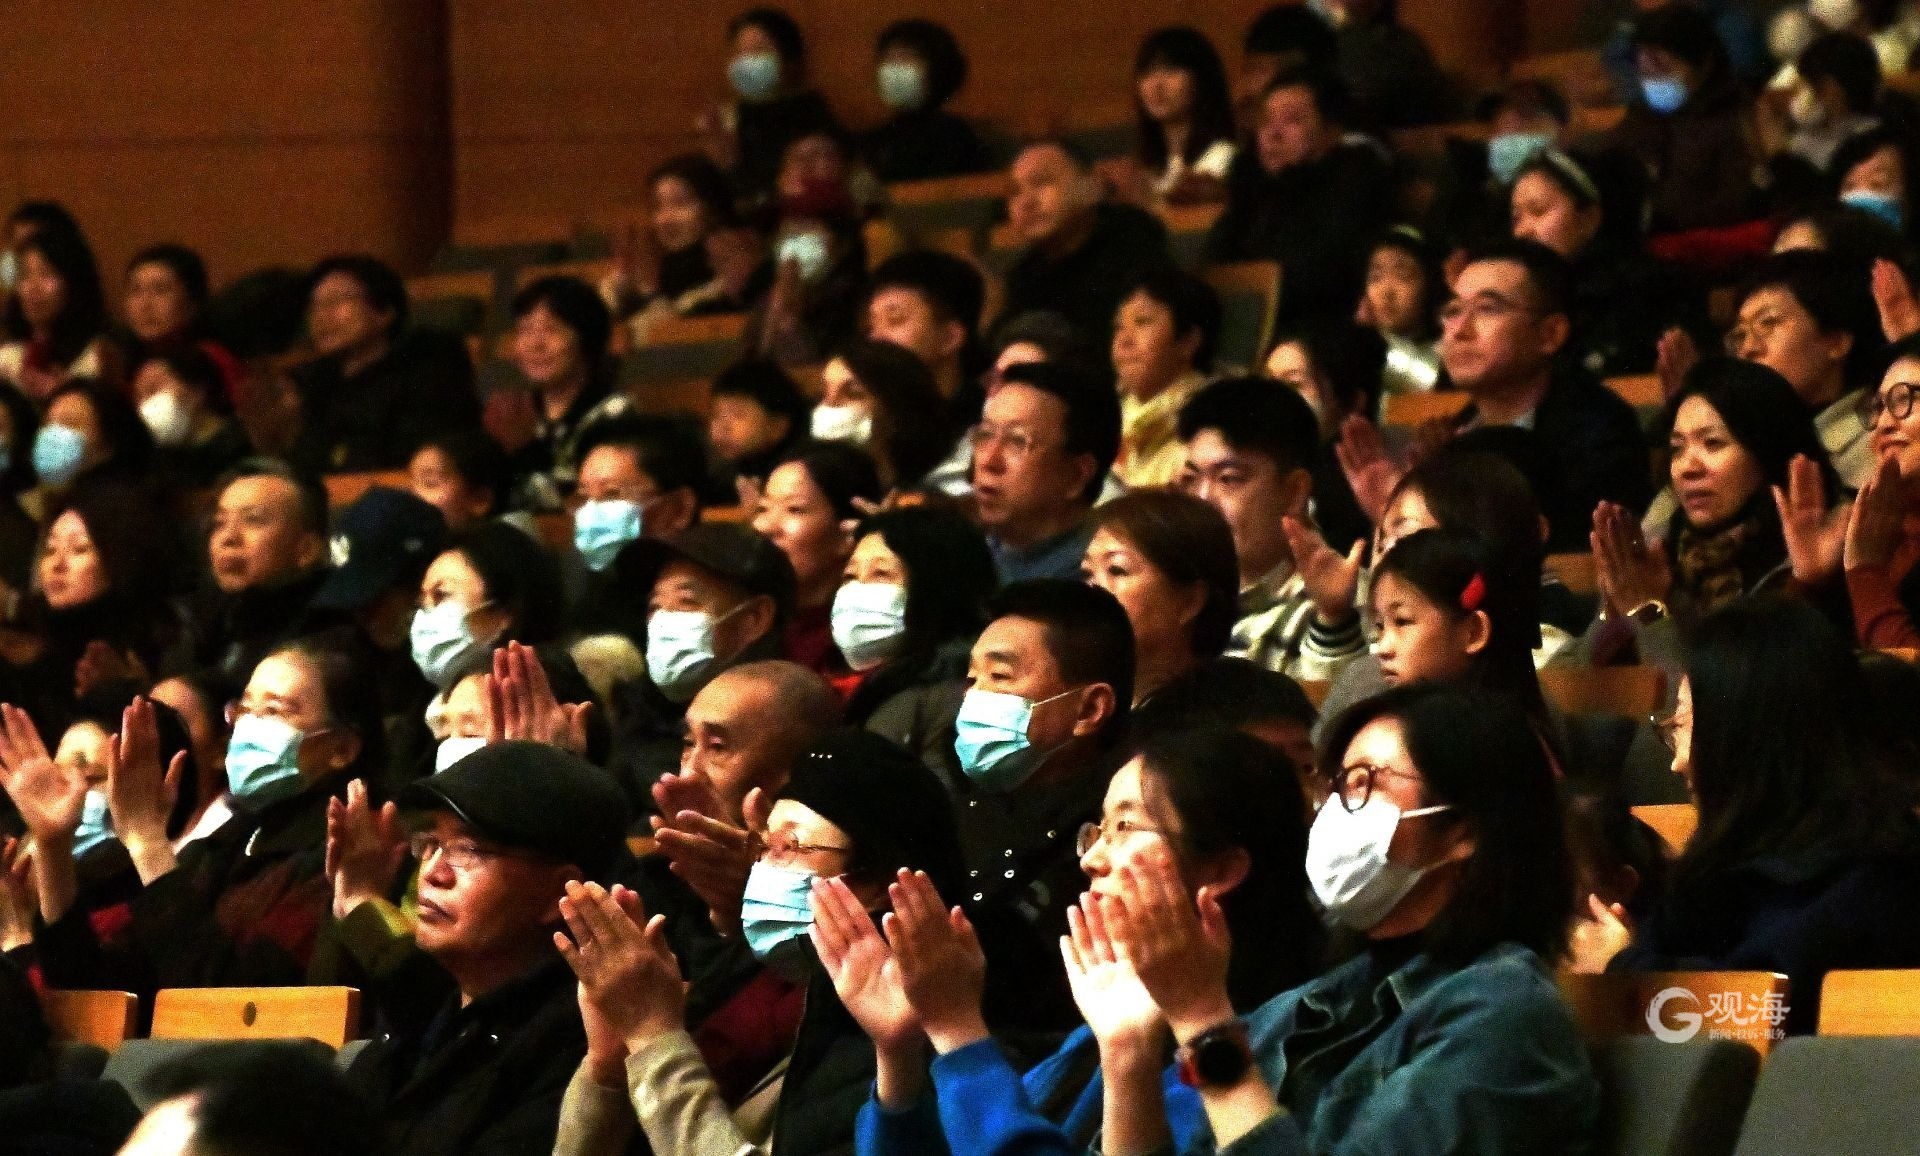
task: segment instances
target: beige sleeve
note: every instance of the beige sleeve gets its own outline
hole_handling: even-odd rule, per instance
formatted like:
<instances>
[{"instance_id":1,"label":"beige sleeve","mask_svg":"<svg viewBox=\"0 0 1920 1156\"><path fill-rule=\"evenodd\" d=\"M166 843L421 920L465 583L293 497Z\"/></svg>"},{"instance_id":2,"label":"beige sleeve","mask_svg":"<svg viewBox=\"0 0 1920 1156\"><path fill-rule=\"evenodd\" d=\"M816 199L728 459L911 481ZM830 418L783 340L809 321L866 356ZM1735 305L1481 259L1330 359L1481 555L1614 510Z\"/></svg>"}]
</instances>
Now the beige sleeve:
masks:
<instances>
[{"instance_id":1,"label":"beige sleeve","mask_svg":"<svg viewBox=\"0 0 1920 1156\"><path fill-rule=\"evenodd\" d=\"M662 1035L630 1053L627 1062L628 1086L633 1108L656 1156L769 1156L769 1150L750 1142L737 1126L691 1036L682 1029Z\"/></svg>"},{"instance_id":2,"label":"beige sleeve","mask_svg":"<svg viewBox=\"0 0 1920 1156\"><path fill-rule=\"evenodd\" d=\"M636 1127L636 1121L623 1089L607 1087L593 1080L584 1061L576 1071L564 1094L553 1156L617 1156L625 1150Z\"/></svg>"}]
</instances>

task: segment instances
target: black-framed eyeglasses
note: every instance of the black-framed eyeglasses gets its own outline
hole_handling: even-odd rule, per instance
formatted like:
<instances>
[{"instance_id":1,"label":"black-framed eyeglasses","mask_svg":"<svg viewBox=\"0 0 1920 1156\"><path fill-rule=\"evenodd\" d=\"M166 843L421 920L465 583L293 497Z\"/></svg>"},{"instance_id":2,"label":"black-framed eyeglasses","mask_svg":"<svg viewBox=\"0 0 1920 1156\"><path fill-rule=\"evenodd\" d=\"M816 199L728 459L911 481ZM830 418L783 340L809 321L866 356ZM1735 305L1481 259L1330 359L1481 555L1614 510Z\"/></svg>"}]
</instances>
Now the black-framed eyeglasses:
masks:
<instances>
[{"instance_id":1,"label":"black-framed eyeglasses","mask_svg":"<svg viewBox=\"0 0 1920 1156\"><path fill-rule=\"evenodd\" d=\"M1361 810L1371 798L1377 777L1397 777L1414 782L1422 782L1421 777L1416 774L1377 764L1361 762L1342 768L1329 777L1329 792L1338 797L1344 809L1351 813Z\"/></svg>"},{"instance_id":2,"label":"black-framed eyeglasses","mask_svg":"<svg viewBox=\"0 0 1920 1156\"><path fill-rule=\"evenodd\" d=\"M1916 395L1920 395L1920 383L1904 381L1898 381L1870 394L1862 402L1862 418L1868 426L1877 425L1883 413L1888 414L1896 421L1903 421L1911 415L1915 406Z\"/></svg>"}]
</instances>

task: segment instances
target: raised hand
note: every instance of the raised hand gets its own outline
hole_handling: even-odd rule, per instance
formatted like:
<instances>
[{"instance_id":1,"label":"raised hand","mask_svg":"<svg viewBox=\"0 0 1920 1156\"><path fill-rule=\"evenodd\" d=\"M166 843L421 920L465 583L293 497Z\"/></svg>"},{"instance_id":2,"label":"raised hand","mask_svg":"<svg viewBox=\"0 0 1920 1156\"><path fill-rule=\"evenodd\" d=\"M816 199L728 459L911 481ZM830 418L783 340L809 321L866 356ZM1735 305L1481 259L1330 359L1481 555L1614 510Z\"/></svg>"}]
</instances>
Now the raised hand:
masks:
<instances>
[{"instance_id":1,"label":"raised hand","mask_svg":"<svg viewBox=\"0 0 1920 1156\"><path fill-rule=\"evenodd\" d=\"M1096 1039L1104 1048L1118 1044L1141 1045L1158 1036L1166 1020L1134 968L1115 945L1095 898L1089 894L1068 910L1069 934L1060 940L1072 997Z\"/></svg>"},{"instance_id":2,"label":"raised hand","mask_svg":"<svg viewBox=\"0 0 1920 1156\"><path fill-rule=\"evenodd\" d=\"M1317 529L1291 516L1282 518L1282 529L1292 553L1296 570L1301 574L1306 593L1314 605L1316 615L1322 623L1331 624L1344 621L1353 616L1365 542L1357 540L1345 556L1331 548Z\"/></svg>"},{"instance_id":3,"label":"raised hand","mask_svg":"<svg viewBox=\"0 0 1920 1156\"><path fill-rule=\"evenodd\" d=\"M1673 327L1663 333L1657 344L1655 374L1659 381L1663 398L1670 399L1680 392L1687 374L1700 359L1698 346L1684 329Z\"/></svg>"},{"instance_id":4,"label":"raised hand","mask_svg":"<svg viewBox=\"0 0 1920 1156\"><path fill-rule=\"evenodd\" d=\"M669 816L654 830L657 847L669 859L669 869L688 884L708 907L710 921L720 934L731 937L741 934L740 912L749 874L764 845L764 837L771 805L758 787L747 795L745 813L747 825L742 827L692 811L681 811Z\"/></svg>"},{"instance_id":5,"label":"raised hand","mask_svg":"<svg viewBox=\"0 0 1920 1156\"><path fill-rule=\"evenodd\" d=\"M1807 455L1796 455L1789 464L1788 485L1771 487L1781 526L1792 574L1797 583L1806 589L1822 586L1838 575L1841 565L1850 511L1845 505L1831 511L1827 509L1825 487L1818 467Z\"/></svg>"},{"instance_id":6,"label":"raised hand","mask_svg":"<svg viewBox=\"0 0 1920 1156\"><path fill-rule=\"evenodd\" d=\"M642 228L638 222L629 221L614 237L614 272L624 287L643 297L652 297L659 292L661 258L651 230Z\"/></svg>"},{"instance_id":7,"label":"raised hand","mask_svg":"<svg viewBox=\"0 0 1920 1156\"><path fill-rule=\"evenodd\" d=\"M668 823L662 816L673 816L685 812L691 812L719 821L732 823L736 818L720 797L709 776L702 771L694 770L663 774L651 790L658 814L651 819L651 825L656 831Z\"/></svg>"},{"instance_id":8,"label":"raised hand","mask_svg":"<svg viewBox=\"0 0 1920 1156\"><path fill-rule=\"evenodd\" d=\"M329 799L327 814L327 835L324 869L333 889L333 918L341 920L362 903L388 896L407 856L407 845L395 802L387 802L378 809L372 808L366 783L356 779L348 784L345 799Z\"/></svg>"},{"instance_id":9,"label":"raised hand","mask_svg":"<svg viewBox=\"0 0 1920 1156\"><path fill-rule=\"evenodd\" d=\"M490 714L489 735L491 742L497 729L499 738L547 743L584 758L587 746L586 720L594 704L588 703L559 704L534 649L518 642L494 650L492 673L488 681Z\"/></svg>"},{"instance_id":10,"label":"raised hand","mask_svg":"<svg viewBox=\"0 0 1920 1156\"><path fill-rule=\"evenodd\" d=\"M1613 958L1632 941L1631 925L1624 907L1617 903L1608 905L1591 893L1588 897L1588 910L1575 922L1570 935L1568 969L1577 974L1602 974Z\"/></svg>"},{"instance_id":11,"label":"raised hand","mask_svg":"<svg viewBox=\"0 0 1920 1156\"><path fill-rule=\"evenodd\" d=\"M815 880L810 898L814 920L809 932L822 964L832 980L842 1003L873 1041L878 1052L899 1052L918 1046L924 1035L918 1015L905 992L901 970L893 951L844 880L837 878Z\"/></svg>"},{"instance_id":12,"label":"raised hand","mask_svg":"<svg viewBox=\"0 0 1920 1156\"><path fill-rule=\"evenodd\" d=\"M483 427L510 453L516 452L532 442L537 435L537 416L532 392L528 389L504 388L490 391L483 406Z\"/></svg>"},{"instance_id":13,"label":"raised hand","mask_svg":"<svg viewBox=\"0 0 1920 1156\"><path fill-rule=\"evenodd\" d=\"M1364 415L1352 414L1341 426L1339 442L1335 446L1337 458L1361 511L1376 526L1382 519L1393 490L1405 472L1404 467L1391 458L1377 428Z\"/></svg>"},{"instance_id":14,"label":"raised hand","mask_svg":"<svg viewBox=\"0 0 1920 1156\"><path fill-rule=\"evenodd\" d=\"M37 845L41 848L64 847L70 849L79 824L88 783L82 770L53 762L33 722L24 710L10 704L0 704L0 787L4 787Z\"/></svg>"},{"instance_id":15,"label":"raised hand","mask_svg":"<svg viewBox=\"0 0 1920 1156\"><path fill-rule=\"evenodd\" d=\"M1883 258L1875 261L1871 276L1871 289L1878 311L1884 335L1889 342L1895 342L1920 331L1920 301L1916 298L1906 274L1896 262Z\"/></svg>"},{"instance_id":16,"label":"raised hand","mask_svg":"<svg viewBox=\"0 0 1920 1156\"><path fill-rule=\"evenodd\" d=\"M1624 615L1647 602L1667 599L1673 584L1672 570L1662 543L1646 541L1637 519L1618 504L1603 502L1597 506L1589 543L1595 557L1597 581L1608 615L1616 617Z\"/></svg>"},{"instance_id":17,"label":"raised hand","mask_svg":"<svg viewBox=\"0 0 1920 1156\"><path fill-rule=\"evenodd\" d=\"M947 908L926 873L902 871L888 890L893 910L882 923L899 965L903 989L935 1047L942 1054L984 1038L989 1034L981 1012L985 980L985 956L972 925L959 907Z\"/></svg>"},{"instance_id":18,"label":"raised hand","mask_svg":"<svg viewBox=\"0 0 1920 1156\"><path fill-rule=\"evenodd\" d=\"M161 764L156 718L151 700L138 696L123 711L121 728L108 750L106 786L114 828L131 852L138 844L164 844L167 840L166 825L186 771L186 752L177 752L164 772Z\"/></svg>"},{"instance_id":19,"label":"raised hand","mask_svg":"<svg viewBox=\"0 0 1920 1156\"><path fill-rule=\"evenodd\" d=\"M618 884L610 891L593 882L570 881L558 906L568 932L554 932L554 943L578 979L578 1003L588 1032L589 1061L597 1067L622 1064L627 1053L664 1033L684 1027L685 988L678 962L666 941L664 916L647 917L636 894Z\"/></svg>"},{"instance_id":20,"label":"raised hand","mask_svg":"<svg viewBox=\"0 0 1920 1156\"><path fill-rule=\"evenodd\" d=\"M1165 853L1150 853L1119 867L1119 894L1095 897L1104 921L1118 948L1118 955L1128 962L1182 1041L1234 1015L1225 987L1232 945L1224 913L1210 887L1202 887L1196 896L1189 896Z\"/></svg>"},{"instance_id":21,"label":"raised hand","mask_svg":"<svg viewBox=\"0 0 1920 1156\"><path fill-rule=\"evenodd\" d=\"M11 951L32 942L38 903L37 892L32 879L32 853L29 845L16 838L7 838L0 845L0 951Z\"/></svg>"},{"instance_id":22,"label":"raised hand","mask_svg":"<svg viewBox=\"0 0 1920 1156\"><path fill-rule=\"evenodd\" d=\"M1897 460L1891 457L1882 457L1856 496L1847 525L1843 553L1845 568L1849 570L1890 564L1901 537L1904 502L1902 497L1903 479Z\"/></svg>"}]
</instances>

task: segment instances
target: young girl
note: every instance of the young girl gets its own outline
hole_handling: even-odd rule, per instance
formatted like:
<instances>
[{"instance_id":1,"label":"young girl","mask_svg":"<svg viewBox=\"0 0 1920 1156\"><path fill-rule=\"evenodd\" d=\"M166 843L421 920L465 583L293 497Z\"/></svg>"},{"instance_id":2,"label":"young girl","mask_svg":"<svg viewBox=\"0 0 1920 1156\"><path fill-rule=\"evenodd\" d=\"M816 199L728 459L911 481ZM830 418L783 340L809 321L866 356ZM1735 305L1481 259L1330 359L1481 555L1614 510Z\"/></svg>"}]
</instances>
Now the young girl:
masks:
<instances>
[{"instance_id":1,"label":"young girl","mask_svg":"<svg viewBox=\"0 0 1920 1156\"><path fill-rule=\"evenodd\" d=\"M1423 234L1411 225L1395 225L1376 241L1368 260L1366 287L1355 320L1376 330L1387 343L1386 365L1382 377L1382 395L1396 395L1430 391L1436 387L1442 369L1437 350L1438 329L1436 311L1446 292L1439 263L1433 256Z\"/></svg>"}]
</instances>

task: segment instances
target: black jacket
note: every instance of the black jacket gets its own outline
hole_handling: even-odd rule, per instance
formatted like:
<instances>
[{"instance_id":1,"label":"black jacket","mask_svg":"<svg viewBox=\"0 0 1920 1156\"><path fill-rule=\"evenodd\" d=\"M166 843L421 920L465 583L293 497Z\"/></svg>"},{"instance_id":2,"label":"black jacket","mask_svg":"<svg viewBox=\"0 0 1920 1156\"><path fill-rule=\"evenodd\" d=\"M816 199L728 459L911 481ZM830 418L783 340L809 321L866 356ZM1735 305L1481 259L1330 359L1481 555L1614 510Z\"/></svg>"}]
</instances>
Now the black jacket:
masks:
<instances>
[{"instance_id":1,"label":"black jacket","mask_svg":"<svg viewBox=\"0 0 1920 1156\"><path fill-rule=\"evenodd\" d=\"M439 1004L382 1005L391 1030L370 1042L347 1072L347 1081L374 1103L385 1122L388 1148L396 1156L549 1156L555 1141L562 1093L586 1051L573 974L557 957L531 973L462 1007L450 980Z\"/></svg>"},{"instance_id":2,"label":"black jacket","mask_svg":"<svg viewBox=\"0 0 1920 1156\"><path fill-rule=\"evenodd\" d=\"M351 622L344 613L314 606L312 601L329 575L324 568L276 586L249 589L231 596L212 589L200 596L189 610L187 636L169 654L162 665L167 672L208 671L228 697L237 698L260 660L278 646L290 640Z\"/></svg>"},{"instance_id":3,"label":"black jacket","mask_svg":"<svg viewBox=\"0 0 1920 1156\"><path fill-rule=\"evenodd\" d=\"M1052 310L1065 316L1081 333L1104 344L1118 308L1132 281L1146 270L1168 262L1166 227L1151 214L1129 205L1100 204L1091 234L1081 246L1056 260L1030 248L1022 253L1006 275L1006 292L1001 316L1011 318L1032 310Z\"/></svg>"},{"instance_id":4,"label":"black jacket","mask_svg":"<svg viewBox=\"0 0 1920 1156\"><path fill-rule=\"evenodd\" d=\"M881 123L862 137L861 152L877 177L886 182L923 180L982 172L993 167L979 136L966 120L936 107L907 112Z\"/></svg>"},{"instance_id":5,"label":"black jacket","mask_svg":"<svg viewBox=\"0 0 1920 1156\"><path fill-rule=\"evenodd\" d=\"M344 375L338 358L321 358L293 372L303 412L302 428L289 457L295 464L313 473L402 469L426 438L458 429L479 427L481 414L471 361L460 337L431 330L415 330L401 335L386 356L350 378Z\"/></svg>"}]
</instances>

